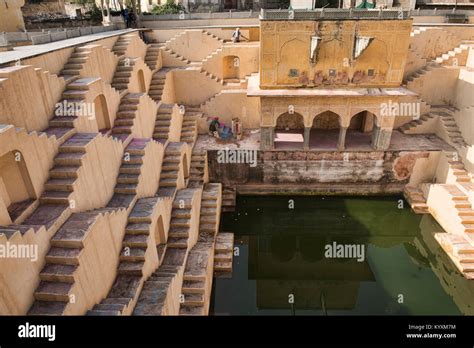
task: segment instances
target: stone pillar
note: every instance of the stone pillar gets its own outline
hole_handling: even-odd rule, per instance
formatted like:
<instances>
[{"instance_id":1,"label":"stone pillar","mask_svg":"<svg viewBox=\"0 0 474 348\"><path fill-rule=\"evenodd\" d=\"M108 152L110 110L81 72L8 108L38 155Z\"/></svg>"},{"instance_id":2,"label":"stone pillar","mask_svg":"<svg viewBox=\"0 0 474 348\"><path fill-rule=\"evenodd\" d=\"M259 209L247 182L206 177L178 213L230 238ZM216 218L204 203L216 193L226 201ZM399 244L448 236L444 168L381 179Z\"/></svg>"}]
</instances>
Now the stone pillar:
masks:
<instances>
[{"instance_id":1,"label":"stone pillar","mask_svg":"<svg viewBox=\"0 0 474 348\"><path fill-rule=\"evenodd\" d=\"M347 129L347 127L340 127L339 136L337 145L337 149L340 151L344 150L345 148L345 141Z\"/></svg>"},{"instance_id":2,"label":"stone pillar","mask_svg":"<svg viewBox=\"0 0 474 348\"><path fill-rule=\"evenodd\" d=\"M378 150L385 150L389 149L392 130L391 128L382 128L376 125L374 125L372 136L372 145L373 149Z\"/></svg>"},{"instance_id":3,"label":"stone pillar","mask_svg":"<svg viewBox=\"0 0 474 348\"><path fill-rule=\"evenodd\" d=\"M309 146L310 136L311 127L305 127L304 130L304 150L309 150Z\"/></svg>"},{"instance_id":4,"label":"stone pillar","mask_svg":"<svg viewBox=\"0 0 474 348\"><path fill-rule=\"evenodd\" d=\"M272 150L274 147L274 127L262 127L260 128L261 136L261 141L260 139L261 144L260 146L262 151L268 150Z\"/></svg>"}]
</instances>

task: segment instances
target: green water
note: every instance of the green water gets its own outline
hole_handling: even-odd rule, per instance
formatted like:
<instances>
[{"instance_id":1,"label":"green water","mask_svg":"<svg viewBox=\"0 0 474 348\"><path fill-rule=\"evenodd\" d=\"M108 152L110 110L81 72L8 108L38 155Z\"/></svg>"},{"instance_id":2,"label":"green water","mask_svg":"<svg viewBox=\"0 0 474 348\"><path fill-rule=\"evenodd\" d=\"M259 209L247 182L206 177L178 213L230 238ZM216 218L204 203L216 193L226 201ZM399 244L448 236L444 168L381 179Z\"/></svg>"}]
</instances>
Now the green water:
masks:
<instances>
[{"instance_id":1,"label":"green water","mask_svg":"<svg viewBox=\"0 0 474 348\"><path fill-rule=\"evenodd\" d=\"M414 215L404 201L404 208L399 207L400 197L282 197L267 196L263 197L238 197L236 213L223 213L220 230L234 232L237 254L234 258L232 278L219 278L214 280L211 313L217 315L458 315L471 311L471 297L465 294L470 288L435 241L432 233L443 231L429 215ZM339 245L357 245L365 251L363 256L347 254L342 258L327 258L326 247L335 243Z\"/></svg>"}]
</instances>

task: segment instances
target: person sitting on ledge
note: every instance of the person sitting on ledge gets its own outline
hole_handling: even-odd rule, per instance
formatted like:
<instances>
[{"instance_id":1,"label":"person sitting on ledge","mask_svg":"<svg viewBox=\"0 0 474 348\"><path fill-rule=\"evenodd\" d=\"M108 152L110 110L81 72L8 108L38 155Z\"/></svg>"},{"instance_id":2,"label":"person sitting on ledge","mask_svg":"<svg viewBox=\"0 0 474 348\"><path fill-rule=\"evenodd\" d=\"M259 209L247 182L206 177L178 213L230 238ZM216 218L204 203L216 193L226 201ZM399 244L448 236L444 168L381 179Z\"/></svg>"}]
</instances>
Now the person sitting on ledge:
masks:
<instances>
[{"instance_id":1,"label":"person sitting on ledge","mask_svg":"<svg viewBox=\"0 0 474 348\"><path fill-rule=\"evenodd\" d=\"M230 127L227 127L219 122L219 117L214 117L211 122L209 126L209 135L211 135L216 138L221 139L227 139L232 137L232 132ZM219 129L222 128L222 130Z\"/></svg>"},{"instance_id":2,"label":"person sitting on ledge","mask_svg":"<svg viewBox=\"0 0 474 348\"><path fill-rule=\"evenodd\" d=\"M241 34L240 29L241 28L236 28L232 35L232 42L236 43L240 42L240 39L241 37L247 40L249 40L246 37Z\"/></svg>"}]
</instances>

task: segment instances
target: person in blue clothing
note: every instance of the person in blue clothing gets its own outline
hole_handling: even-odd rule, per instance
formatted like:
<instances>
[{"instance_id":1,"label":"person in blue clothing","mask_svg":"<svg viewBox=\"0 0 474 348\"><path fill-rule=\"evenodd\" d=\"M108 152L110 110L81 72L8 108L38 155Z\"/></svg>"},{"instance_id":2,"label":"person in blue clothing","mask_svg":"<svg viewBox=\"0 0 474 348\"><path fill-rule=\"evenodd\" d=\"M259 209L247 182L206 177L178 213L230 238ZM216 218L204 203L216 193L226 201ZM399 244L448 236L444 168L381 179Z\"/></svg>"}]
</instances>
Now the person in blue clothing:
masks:
<instances>
[{"instance_id":1,"label":"person in blue clothing","mask_svg":"<svg viewBox=\"0 0 474 348\"><path fill-rule=\"evenodd\" d=\"M124 8L122 11L122 16L127 28L129 28L129 13L128 8Z\"/></svg>"}]
</instances>

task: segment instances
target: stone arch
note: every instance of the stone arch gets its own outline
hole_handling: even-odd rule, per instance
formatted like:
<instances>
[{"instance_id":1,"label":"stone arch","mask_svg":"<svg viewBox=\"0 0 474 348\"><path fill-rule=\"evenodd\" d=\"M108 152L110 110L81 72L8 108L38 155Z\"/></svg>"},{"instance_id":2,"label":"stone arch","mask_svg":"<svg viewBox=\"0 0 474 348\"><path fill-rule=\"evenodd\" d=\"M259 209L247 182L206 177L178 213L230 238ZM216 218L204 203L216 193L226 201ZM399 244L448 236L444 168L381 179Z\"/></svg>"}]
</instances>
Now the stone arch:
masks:
<instances>
[{"instance_id":1,"label":"stone arch","mask_svg":"<svg viewBox=\"0 0 474 348\"><path fill-rule=\"evenodd\" d=\"M108 110L106 98L105 98L104 94L99 94L99 95L95 97L94 102L95 118L97 123L98 131L107 130L111 128L111 124L110 117Z\"/></svg>"},{"instance_id":2,"label":"stone arch","mask_svg":"<svg viewBox=\"0 0 474 348\"><path fill-rule=\"evenodd\" d=\"M274 140L275 148L302 148L304 144L304 117L300 113L292 112L285 112L277 117L276 121L275 132L275 136Z\"/></svg>"},{"instance_id":3,"label":"stone arch","mask_svg":"<svg viewBox=\"0 0 474 348\"><path fill-rule=\"evenodd\" d=\"M301 73L307 69L309 61L309 50L310 46L308 43L296 38L292 38L283 44L280 49L277 66L277 84L294 84L299 78ZM294 74L292 76L292 70L294 70ZM295 55L296 51L300 54Z\"/></svg>"},{"instance_id":4,"label":"stone arch","mask_svg":"<svg viewBox=\"0 0 474 348\"><path fill-rule=\"evenodd\" d=\"M142 93L146 93L147 91L145 80L144 72L141 68L137 73L137 77L139 92Z\"/></svg>"},{"instance_id":5,"label":"stone arch","mask_svg":"<svg viewBox=\"0 0 474 348\"><path fill-rule=\"evenodd\" d=\"M34 189L31 178L22 153L16 149L12 151L8 152L0 157L0 196L7 209L13 223L19 215L31 204L31 202L37 198Z\"/></svg>"},{"instance_id":6,"label":"stone arch","mask_svg":"<svg viewBox=\"0 0 474 348\"><path fill-rule=\"evenodd\" d=\"M223 79L226 80L240 80L240 58L237 56L233 55L230 55L223 57Z\"/></svg>"},{"instance_id":7,"label":"stone arch","mask_svg":"<svg viewBox=\"0 0 474 348\"><path fill-rule=\"evenodd\" d=\"M158 218L154 231L156 245L161 244L166 242L166 238L165 233L163 219L163 218L161 214Z\"/></svg>"},{"instance_id":8,"label":"stone arch","mask_svg":"<svg viewBox=\"0 0 474 348\"><path fill-rule=\"evenodd\" d=\"M346 148L357 148L371 146L372 142L372 135L374 128L376 125L377 116L373 113L367 110L362 110L351 116L346 136Z\"/></svg>"},{"instance_id":9,"label":"stone arch","mask_svg":"<svg viewBox=\"0 0 474 348\"><path fill-rule=\"evenodd\" d=\"M335 149L338 147L339 133L341 128L342 120L340 115L332 111L327 110L322 112L321 112L314 117L311 128L309 140L309 146L312 147L326 149Z\"/></svg>"}]
</instances>

